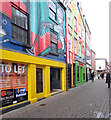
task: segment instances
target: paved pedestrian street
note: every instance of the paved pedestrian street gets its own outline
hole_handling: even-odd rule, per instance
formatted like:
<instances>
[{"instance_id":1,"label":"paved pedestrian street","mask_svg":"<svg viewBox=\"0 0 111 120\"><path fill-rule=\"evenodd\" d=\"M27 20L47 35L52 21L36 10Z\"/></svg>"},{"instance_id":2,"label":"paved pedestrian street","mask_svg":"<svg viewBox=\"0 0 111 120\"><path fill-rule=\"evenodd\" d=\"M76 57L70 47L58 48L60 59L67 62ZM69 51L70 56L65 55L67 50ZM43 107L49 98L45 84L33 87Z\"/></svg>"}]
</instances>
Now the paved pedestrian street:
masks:
<instances>
[{"instance_id":1,"label":"paved pedestrian street","mask_svg":"<svg viewBox=\"0 0 111 120\"><path fill-rule=\"evenodd\" d=\"M51 97L26 106L16 110L6 113L1 116L4 118L108 118L109 116L109 88L107 88L107 83L106 85L105 80L100 79L96 79L94 82L90 81L89 82L82 85L68 90L68 91L55 95Z\"/></svg>"}]
</instances>

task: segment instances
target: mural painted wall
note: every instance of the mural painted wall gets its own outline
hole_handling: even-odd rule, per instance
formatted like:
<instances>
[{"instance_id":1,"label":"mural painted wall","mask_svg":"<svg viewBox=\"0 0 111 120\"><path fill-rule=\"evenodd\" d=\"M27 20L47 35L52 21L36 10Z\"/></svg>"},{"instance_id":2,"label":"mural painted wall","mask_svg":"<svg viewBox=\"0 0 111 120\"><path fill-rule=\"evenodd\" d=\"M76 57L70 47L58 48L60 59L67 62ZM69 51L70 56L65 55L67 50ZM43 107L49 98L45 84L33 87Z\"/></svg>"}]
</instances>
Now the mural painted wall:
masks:
<instances>
[{"instance_id":1,"label":"mural painted wall","mask_svg":"<svg viewBox=\"0 0 111 120\"><path fill-rule=\"evenodd\" d=\"M50 0L47 0L47 2L31 2L30 5L30 20L31 26L30 24L31 30L31 49L28 49L28 52L31 54L42 56L54 59L65 61L66 43L66 39L65 16L65 11L58 3L58 2Z\"/></svg>"},{"instance_id":2,"label":"mural painted wall","mask_svg":"<svg viewBox=\"0 0 111 120\"><path fill-rule=\"evenodd\" d=\"M25 51L25 48L28 48L30 44L29 40L28 39L28 17L29 7L29 3L25 0L23 3L22 0L19 0L16 2L12 0L13 1L8 0L4 2L5 1L1 0L0 3L0 17L1 15L0 20L0 46L13 49L21 51Z\"/></svg>"}]
</instances>

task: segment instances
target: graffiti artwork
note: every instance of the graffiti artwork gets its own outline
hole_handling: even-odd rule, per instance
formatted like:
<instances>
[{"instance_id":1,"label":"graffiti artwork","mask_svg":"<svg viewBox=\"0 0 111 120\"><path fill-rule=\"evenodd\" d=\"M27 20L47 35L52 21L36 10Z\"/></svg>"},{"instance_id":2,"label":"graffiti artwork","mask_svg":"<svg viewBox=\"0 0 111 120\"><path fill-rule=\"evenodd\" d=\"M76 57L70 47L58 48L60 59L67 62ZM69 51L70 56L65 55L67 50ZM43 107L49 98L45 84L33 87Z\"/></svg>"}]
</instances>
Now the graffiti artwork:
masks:
<instances>
[{"instance_id":1,"label":"graffiti artwork","mask_svg":"<svg viewBox=\"0 0 111 120\"><path fill-rule=\"evenodd\" d=\"M0 17L1 15L0 22L0 43L7 42L10 40L11 36L11 32L10 28L11 28L10 18L4 14L0 12Z\"/></svg>"},{"instance_id":2,"label":"graffiti artwork","mask_svg":"<svg viewBox=\"0 0 111 120\"><path fill-rule=\"evenodd\" d=\"M59 6L57 9L57 17L59 24L57 25L55 25L51 23L43 22L42 24L43 28L46 28L47 27L52 29L58 33L59 33L61 42L62 42L62 50L64 50L64 39L65 39L63 26L64 16L61 8Z\"/></svg>"},{"instance_id":3,"label":"graffiti artwork","mask_svg":"<svg viewBox=\"0 0 111 120\"><path fill-rule=\"evenodd\" d=\"M38 2L35 4L31 3L31 49L27 49L27 51L29 54L36 55L46 55L50 53L52 48L50 47L52 46L51 42L52 38L51 33L52 32L57 35L56 40L56 48L57 53L64 53L65 51L65 19L65 10L61 7L57 1L55 2L51 0L47 0L47 2L41 3L42 2ZM33 10L36 10L37 7L37 14L33 13ZM44 7L44 9L40 9L43 7ZM34 15L35 17L35 18L33 17ZM33 20L34 19L36 20Z\"/></svg>"}]
</instances>

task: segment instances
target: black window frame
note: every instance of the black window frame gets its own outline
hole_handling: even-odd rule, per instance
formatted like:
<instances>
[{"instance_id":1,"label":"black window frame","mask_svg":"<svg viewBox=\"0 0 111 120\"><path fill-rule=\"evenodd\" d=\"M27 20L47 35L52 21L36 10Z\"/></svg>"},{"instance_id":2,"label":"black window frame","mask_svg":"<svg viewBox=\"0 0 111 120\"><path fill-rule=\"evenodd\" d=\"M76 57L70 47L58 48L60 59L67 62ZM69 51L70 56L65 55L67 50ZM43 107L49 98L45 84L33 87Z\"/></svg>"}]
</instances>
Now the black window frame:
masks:
<instances>
[{"instance_id":1,"label":"black window frame","mask_svg":"<svg viewBox=\"0 0 111 120\"><path fill-rule=\"evenodd\" d=\"M57 6L53 0L49 0L51 1L49 4L51 4L51 2L54 2L52 3L56 6L55 11L53 9L53 7L52 9L50 5L49 7L49 18L56 22L57 20ZM50 10L54 15L55 13L55 19L53 19L50 15Z\"/></svg>"},{"instance_id":2,"label":"black window frame","mask_svg":"<svg viewBox=\"0 0 111 120\"><path fill-rule=\"evenodd\" d=\"M21 21L19 25L12 21L14 20L12 18L11 22L11 26L17 28L19 31L21 28L22 32L22 37L24 37L24 41L26 36L27 37L26 42L21 40L20 38L17 38L17 39L20 39L20 41L18 40L17 41L16 38L12 38L13 39L9 42L11 42L15 44L21 45L27 47L31 47L30 45L30 41L29 37L30 39L29 30L29 14L24 11L20 8L14 5L11 5L11 9L12 13L11 14L13 18L13 15L16 19L17 17L18 16L14 16L13 13L12 9L14 8L14 9L19 11L19 15L20 13L23 14L25 17L26 15L27 22L25 22L25 19L24 22L24 26L25 24L26 23L28 24L26 26L28 27L24 28L21 26L20 27L21 23ZM17 32L13 32L13 28L12 31L12 37L13 37L13 35ZM17 33L18 36L21 35L20 33ZM25 32L27 35L24 35ZM21 18L18 19L21 20Z\"/></svg>"},{"instance_id":3,"label":"black window frame","mask_svg":"<svg viewBox=\"0 0 111 120\"><path fill-rule=\"evenodd\" d=\"M53 41L52 38L51 34L52 35L51 33L55 34L57 36L55 37L58 38L58 33L53 30L50 30L50 34L51 38L50 43L55 44L56 46L56 52L53 52L52 49L52 44L51 47L51 52L50 53L54 55L57 55L58 56L57 48L57 38L56 40L56 41Z\"/></svg>"}]
</instances>

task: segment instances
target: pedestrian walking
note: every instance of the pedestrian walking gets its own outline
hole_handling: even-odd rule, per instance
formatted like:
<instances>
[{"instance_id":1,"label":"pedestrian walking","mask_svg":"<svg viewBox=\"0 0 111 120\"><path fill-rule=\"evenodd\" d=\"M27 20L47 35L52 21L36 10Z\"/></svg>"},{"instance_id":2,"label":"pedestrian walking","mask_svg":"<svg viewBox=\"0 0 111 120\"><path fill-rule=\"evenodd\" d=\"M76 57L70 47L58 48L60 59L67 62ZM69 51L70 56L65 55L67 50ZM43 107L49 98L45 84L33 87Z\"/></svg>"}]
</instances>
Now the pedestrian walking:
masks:
<instances>
[{"instance_id":1,"label":"pedestrian walking","mask_svg":"<svg viewBox=\"0 0 111 120\"><path fill-rule=\"evenodd\" d=\"M110 84L111 82L110 77L110 73L108 72L106 76L106 83L108 84L108 88L110 88Z\"/></svg>"},{"instance_id":2,"label":"pedestrian walking","mask_svg":"<svg viewBox=\"0 0 111 120\"><path fill-rule=\"evenodd\" d=\"M94 72L92 72L91 75L92 83L94 80Z\"/></svg>"},{"instance_id":3,"label":"pedestrian walking","mask_svg":"<svg viewBox=\"0 0 111 120\"><path fill-rule=\"evenodd\" d=\"M100 73L96 76L98 76L98 79L100 79Z\"/></svg>"},{"instance_id":4,"label":"pedestrian walking","mask_svg":"<svg viewBox=\"0 0 111 120\"><path fill-rule=\"evenodd\" d=\"M104 79L104 73L102 73L102 79Z\"/></svg>"}]
</instances>

